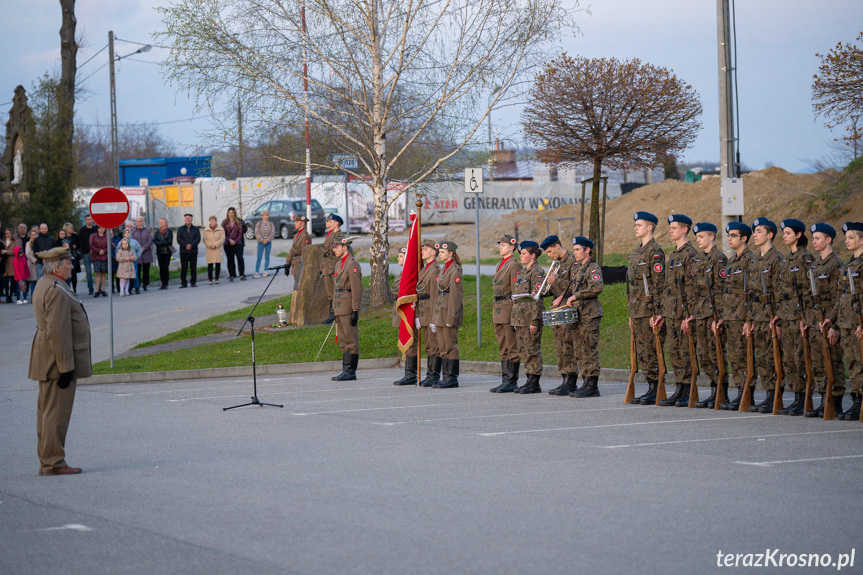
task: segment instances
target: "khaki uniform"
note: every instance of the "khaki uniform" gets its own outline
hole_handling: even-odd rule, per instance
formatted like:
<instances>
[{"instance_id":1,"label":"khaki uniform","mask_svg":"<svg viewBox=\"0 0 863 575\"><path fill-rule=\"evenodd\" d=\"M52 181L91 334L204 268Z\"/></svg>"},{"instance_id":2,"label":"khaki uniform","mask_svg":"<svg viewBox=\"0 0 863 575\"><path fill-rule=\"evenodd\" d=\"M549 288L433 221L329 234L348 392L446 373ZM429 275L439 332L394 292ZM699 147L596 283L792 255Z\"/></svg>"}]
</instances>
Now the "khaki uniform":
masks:
<instances>
[{"instance_id":1,"label":"khaki uniform","mask_svg":"<svg viewBox=\"0 0 863 575\"><path fill-rule=\"evenodd\" d=\"M438 293L436 281L440 274L440 266L433 262L425 265L418 274L417 287L418 300L416 306L415 316L419 319L427 357L440 357L440 352L438 342L438 334L430 331L429 324L433 323L432 318Z\"/></svg>"},{"instance_id":2,"label":"khaki uniform","mask_svg":"<svg viewBox=\"0 0 863 575\"><path fill-rule=\"evenodd\" d=\"M535 301L532 297L512 300L511 325L515 330L518 349L518 356L515 361L521 360L525 367L525 375L541 375L543 370L541 350L542 328L542 314L544 305L541 299ZM545 270L535 263L530 269L521 266L512 285L512 295L523 294L533 294L540 288L545 276ZM536 334L530 334L530 326L537 326Z\"/></svg>"},{"instance_id":3,"label":"khaki uniform","mask_svg":"<svg viewBox=\"0 0 863 575\"><path fill-rule=\"evenodd\" d=\"M665 254L654 238L644 245L637 248L631 255L628 270L630 281L630 289L628 297L628 308L634 334L639 365L647 381L658 381L659 367L653 332L649 322L652 315L661 315L662 305L662 293L665 287ZM652 301L647 300L642 277L646 277ZM660 332L661 341L664 341L665 333L664 323Z\"/></svg>"},{"instance_id":4,"label":"khaki uniform","mask_svg":"<svg viewBox=\"0 0 863 575\"><path fill-rule=\"evenodd\" d=\"M782 255L773 246L765 255L756 254L749 268L748 288L750 292L750 313L753 327L755 366L764 389L770 391L775 390L776 380L776 375L770 326L771 316L771 310L762 288L762 275L765 279L768 293L775 303L777 299L779 271Z\"/></svg>"},{"instance_id":5,"label":"khaki uniform","mask_svg":"<svg viewBox=\"0 0 863 575\"><path fill-rule=\"evenodd\" d=\"M863 357L861 353L860 341L855 334L858 324L857 308L855 299L859 298L863 304L863 291L863 257L858 258L852 257L844 264L839 282L840 291L839 304L833 308L830 318L834 326L839 328L844 355L848 366L849 377L851 384L851 393L856 394L863 392ZM854 297L851 296L849 275L853 275L855 290L858 295Z\"/></svg>"},{"instance_id":6,"label":"khaki uniform","mask_svg":"<svg viewBox=\"0 0 863 575\"><path fill-rule=\"evenodd\" d=\"M592 260L586 264L576 264L573 280L574 284L573 293L577 298L572 306L578 311L579 319L575 326L575 352L578 370L584 378L599 377L600 369L598 347L600 336L600 326L604 313L599 298L604 288L601 266Z\"/></svg>"},{"instance_id":7,"label":"khaki uniform","mask_svg":"<svg viewBox=\"0 0 863 575\"><path fill-rule=\"evenodd\" d=\"M305 227L303 230L296 232L293 239L291 248L288 253L285 263L291 266L291 272L294 277L294 291L298 287L303 267L303 250L305 246L311 244L311 239Z\"/></svg>"},{"instance_id":8,"label":"khaki uniform","mask_svg":"<svg viewBox=\"0 0 863 575\"><path fill-rule=\"evenodd\" d=\"M837 255L832 252L825 260L819 256L815 256L813 271L820 302L824 317L828 318L837 306L840 294L840 283L842 276L842 264ZM822 314L814 308L814 299L813 305L809 306L806 313L806 323L809 327L808 334L810 344L814 382L817 386L817 390L823 394L826 390L827 379L826 370L826 360L823 350L823 336L820 330L820 325ZM842 346L841 341L838 345L830 347L830 355L832 362L834 377L832 388L832 396L844 396L845 386Z\"/></svg>"},{"instance_id":9,"label":"khaki uniform","mask_svg":"<svg viewBox=\"0 0 863 575\"><path fill-rule=\"evenodd\" d=\"M807 274L814 264L814 257L806 248L800 248L783 259L780 267L779 284L780 293L777 312L781 322L781 337L783 364L786 386L795 393L803 393L806 387L804 351L804 340L800 330L801 311L805 311L806 304L811 302L811 287ZM794 285L795 281L804 303L804 310L799 308Z\"/></svg>"},{"instance_id":10,"label":"khaki uniform","mask_svg":"<svg viewBox=\"0 0 863 575\"><path fill-rule=\"evenodd\" d=\"M734 384L741 389L746 380L747 356L747 342L743 334L743 327L747 319L749 311L746 304L744 292L744 278L755 257L754 253L748 248L739 255L735 254L728 260L724 275L720 272L721 281L717 285L721 291L721 297L717 294L717 304L720 308L720 317L724 322L728 361L730 368L729 375L733 375Z\"/></svg>"},{"instance_id":11,"label":"khaki uniform","mask_svg":"<svg viewBox=\"0 0 863 575\"><path fill-rule=\"evenodd\" d=\"M499 348L501 360L518 361L520 356L519 349L516 343L516 331L511 323L511 318L514 303L512 299L513 289L517 274L523 267L515 253L498 264L493 279L494 302L493 307L493 325Z\"/></svg>"},{"instance_id":12,"label":"khaki uniform","mask_svg":"<svg viewBox=\"0 0 863 575\"><path fill-rule=\"evenodd\" d=\"M459 360L458 339L458 329L463 323L463 300L462 269L454 260L450 260L437 278L438 293L431 321L436 327L438 339L439 356L445 359Z\"/></svg>"},{"instance_id":13,"label":"khaki uniform","mask_svg":"<svg viewBox=\"0 0 863 575\"><path fill-rule=\"evenodd\" d=\"M333 253L333 246L335 242L341 240L342 236L341 232L336 230L329 230L324 240L321 267L321 274L324 280L323 282L328 299L332 302L334 295L334 276L335 266L338 259Z\"/></svg>"},{"instance_id":14,"label":"khaki uniform","mask_svg":"<svg viewBox=\"0 0 863 575\"><path fill-rule=\"evenodd\" d=\"M350 316L353 311L359 311L361 307L363 286L360 266L351 255L347 254L344 259L337 264L334 274L334 281L335 289L333 305L340 348L343 353L359 354L358 326L350 326Z\"/></svg>"},{"instance_id":15,"label":"khaki uniform","mask_svg":"<svg viewBox=\"0 0 863 575\"><path fill-rule=\"evenodd\" d=\"M728 257L715 245L709 254L698 253L693 261L693 281L695 296L694 302L690 300L690 310L695 319L694 327L696 331L700 371L709 378L711 386L716 386L719 381L719 360L716 349L716 340L711 329L711 325L714 317L714 310L709 296L708 275L713 293L713 298L717 307L716 313L718 316L721 310L723 279L727 275L726 262ZM724 333L720 336L722 354L723 370L727 375L727 369L725 365L725 355L726 337Z\"/></svg>"},{"instance_id":16,"label":"khaki uniform","mask_svg":"<svg viewBox=\"0 0 863 575\"><path fill-rule=\"evenodd\" d=\"M398 313L398 309L397 305L398 296L402 274L400 273L394 280L391 290L391 294L394 302L393 307L393 318L392 325L395 330L396 328L397 336L401 325L401 319ZM417 338L415 333L412 344L406 351L406 356L416 357L418 350ZM415 325L410 327L415 330Z\"/></svg>"},{"instance_id":17,"label":"khaki uniform","mask_svg":"<svg viewBox=\"0 0 863 575\"><path fill-rule=\"evenodd\" d=\"M662 300L662 314L667 325L667 331L669 355L677 384L687 384L691 381L692 373L688 336L681 330L681 322L685 317L683 302L684 296L690 313L694 312L695 296L693 267L698 255L696 250L691 243L687 243L672 252L669 256L670 260L665 276L665 290ZM682 279L684 293L681 295L680 284Z\"/></svg>"},{"instance_id":18,"label":"khaki uniform","mask_svg":"<svg viewBox=\"0 0 863 575\"><path fill-rule=\"evenodd\" d=\"M559 375L579 374L574 350L575 342L575 324L553 325L553 333L556 353L558 360ZM576 261L571 252L565 252L564 256L559 261L560 265L555 275L555 281L546 286L543 295L551 294L554 299L565 295L559 305L564 305L569 296L572 295L572 278Z\"/></svg>"},{"instance_id":19,"label":"khaki uniform","mask_svg":"<svg viewBox=\"0 0 863 575\"><path fill-rule=\"evenodd\" d=\"M65 441L74 401L77 379L92 376L91 359L90 326L86 312L81 302L62 279L54 275L47 275L38 280L33 297L33 307L37 330L32 343L28 377L39 382L39 394L37 406L37 435L40 472L48 472L65 467ZM73 372L72 381L66 389L60 389L58 383L61 373Z\"/></svg>"}]
</instances>

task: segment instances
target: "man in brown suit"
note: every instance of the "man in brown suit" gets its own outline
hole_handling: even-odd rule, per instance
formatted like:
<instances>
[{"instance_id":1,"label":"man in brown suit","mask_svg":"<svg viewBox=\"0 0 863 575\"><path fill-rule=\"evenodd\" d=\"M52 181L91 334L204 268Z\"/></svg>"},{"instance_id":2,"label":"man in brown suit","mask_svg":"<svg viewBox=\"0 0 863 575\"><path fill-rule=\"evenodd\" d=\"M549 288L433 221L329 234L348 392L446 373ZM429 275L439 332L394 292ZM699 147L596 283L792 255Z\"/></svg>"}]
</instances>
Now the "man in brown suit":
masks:
<instances>
[{"instance_id":1,"label":"man in brown suit","mask_svg":"<svg viewBox=\"0 0 863 575\"><path fill-rule=\"evenodd\" d=\"M295 229L295 234L285 262L288 267L286 273L293 272L294 280L292 296L292 300L296 301L300 281L303 268L303 251L306 245L311 245L311 238L306 230L306 225L309 218L300 215L295 217L294 223ZM299 306L291 304L291 323L296 325L295 321L294 310L299 309Z\"/></svg>"},{"instance_id":2,"label":"man in brown suit","mask_svg":"<svg viewBox=\"0 0 863 575\"><path fill-rule=\"evenodd\" d=\"M28 378L39 381L39 393L37 405L37 423L38 453L40 461L39 475L63 475L80 473L81 469L68 466L65 460L65 440L73 406L77 379L91 376L90 329L87 315L81 302L65 282L72 276L73 264L67 245L37 253L44 263L43 277L38 280L33 297L33 307L37 328L32 345Z\"/></svg>"},{"instance_id":3,"label":"man in brown suit","mask_svg":"<svg viewBox=\"0 0 863 575\"><path fill-rule=\"evenodd\" d=\"M349 245L353 242L351 238L344 237L333 246L333 253L338 259L335 267L334 278L335 291L333 304L339 344L343 354L343 373L330 379L337 381L356 380L356 370L359 358L358 315L361 306L363 285L360 266L349 252Z\"/></svg>"},{"instance_id":4,"label":"man in brown suit","mask_svg":"<svg viewBox=\"0 0 863 575\"><path fill-rule=\"evenodd\" d=\"M321 274L326 292L329 302L329 315L323 322L324 325L332 324L335 320L333 309L334 287L333 273L334 273L336 259L333 254L333 247L334 243L342 238L341 227L343 220L339 215L331 214L326 220L325 225L328 230L323 243L323 255L321 265Z\"/></svg>"}]
</instances>

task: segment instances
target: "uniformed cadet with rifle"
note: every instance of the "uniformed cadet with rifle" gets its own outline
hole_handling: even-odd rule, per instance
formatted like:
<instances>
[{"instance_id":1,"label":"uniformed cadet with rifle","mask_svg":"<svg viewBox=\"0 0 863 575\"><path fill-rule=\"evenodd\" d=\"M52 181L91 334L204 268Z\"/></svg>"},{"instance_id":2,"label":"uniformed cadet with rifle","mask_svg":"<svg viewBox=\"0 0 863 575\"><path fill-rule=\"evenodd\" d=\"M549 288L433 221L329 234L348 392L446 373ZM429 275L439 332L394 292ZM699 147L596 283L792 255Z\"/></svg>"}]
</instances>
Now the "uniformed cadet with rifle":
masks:
<instances>
[{"instance_id":1,"label":"uniformed cadet with rifle","mask_svg":"<svg viewBox=\"0 0 863 575\"><path fill-rule=\"evenodd\" d=\"M753 232L751 240L757 251L748 272L748 287L751 305L750 316L744 326L744 336L754 338L754 362L763 386L767 395L761 403L750 405L749 412L772 413L777 380L781 383L782 365L778 334L773 321L776 312L775 307L781 255L773 245L773 240L777 232L775 223L763 217L755 219L752 226Z\"/></svg>"},{"instance_id":2,"label":"uniformed cadet with rifle","mask_svg":"<svg viewBox=\"0 0 863 575\"><path fill-rule=\"evenodd\" d=\"M541 253L539 245L531 240L520 243L519 259L522 266L516 276L513 288L513 307L511 322L516 332L517 342L520 359L524 363L527 380L523 386L513 389L517 383L517 374L500 392L513 391L519 394L541 393L540 380L543 368L541 350L543 301L539 295L546 273L537 263L537 259Z\"/></svg>"},{"instance_id":3,"label":"uniformed cadet with rifle","mask_svg":"<svg viewBox=\"0 0 863 575\"><path fill-rule=\"evenodd\" d=\"M562 247L560 240L557 235L550 235L541 242L540 247L552 261L552 265L549 269L548 278L541 297L550 295L554 298L550 307L555 308L562 306L571 294L573 269L575 262L573 255ZM566 396L577 389L577 383L578 373L574 350L575 338L574 324L553 325L553 336L558 363L558 370L562 380L559 386L548 392L552 395Z\"/></svg>"},{"instance_id":4,"label":"uniformed cadet with rifle","mask_svg":"<svg viewBox=\"0 0 863 575\"><path fill-rule=\"evenodd\" d=\"M417 301L415 309L415 328L422 331L422 339L424 343L427 362L426 377L420 382L420 386L430 387L439 382L442 360L441 354L438 344L438 335L430 327L438 293L436 281L440 274L440 268L437 264L439 252L434 241L426 240L422 246L421 255L423 262L423 266L418 275L417 284Z\"/></svg>"},{"instance_id":5,"label":"uniformed cadet with rifle","mask_svg":"<svg viewBox=\"0 0 863 575\"><path fill-rule=\"evenodd\" d=\"M395 385L413 385L417 384L417 371L418 345L417 338L414 336L412 345L405 351L405 369L404 376L400 379L392 383ZM403 271L395 278L391 289L391 293L393 297L393 320L392 325L398 331L401 325L401 319L398 313L397 303L400 283ZM403 268L407 249L406 247L402 247L399 251L397 259L398 264Z\"/></svg>"},{"instance_id":6,"label":"uniformed cadet with rifle","mask_svg":"<svg viewBox=\"0 0 863 575\"><path fill-rule=\"evenodd\" d=\"M690 391L697 375L697 355L695 343L695 325L690 320L695 299L693 267L697 252L689 240L688 236L693 222L688 216L681 214L670 214L668 218L670 239L675 242L675 248L669 256L669 263L665 275L665 284L659 325L668 320L666 329L668 349L675 378L675 391L669 398L659 401L660 406L688 407L690 400Z\"/></svg>"},{"instance_id":7,"label":"uniformed cadet with rifle","mask_svg":"<svg viewBox=\"0 0 863 575\"><path fill-rule=\"evenodd\" d=\"M341 217L335 214L330 214L326 220L325 225L328 230L323 243L323 247L321 267L321 272L325 289L329 302L329 316L322 322L326 325L331 324L335 319L333 310L334 284L333 275L337 258L333 254L333 247L334 243L342 239L341 226L344 223Z\"/></svg>"},{"instance_id":8,"label":"uniformed cadet with rifle","mask_svg":"<svg viewBox=\"0 0 863 575\"><path fill-rule=\"evenodd\" d=\"M288 267L285 274L293 273L293 287L292 300L296 301L300 281L303 268L303 251L306 245L311 245L311 239L306 229L308 218L302 215L297 215L294 220L295 234L293 238L292 245L287 255L285 263ZM292 310L291 323L295 324L294 310L298 310L300 306L292 305L290 310Z\"/></svg>"},{"instance_id":9,"label":"uniformed cadet with rifle","mask_svg":"<svg viewBox=\"0 0 863 575\"><path fill-rule=\"evenodd\" d=\"M501 258L492 279L494 296L492 319L493 327L499 348L501 363L501 384L489 391L494 392L505 391L509 386L510 381L517 381L519 369L519 349L516 340L516 331L511 322L514 303L512 296L516 276L522 267L518 257L514 255L516 251L516 241L513 236L505 234L498 241L498 248Z\"/></svg>"},{"instance_id":10,"label":"uniformed cadet with rifle","mask_svg":"<svg viewBox=\"0 0 863 575\"><path fill-rule=\"evenodd\" d=\"M829 336L832 344L841 339L850 380L852 403L851 407L836 418L848 421L859 421L861 417L861 393L863 393L863 296L860 291L863 286L863 222L846 222L842 228L845 238L845 244L851 255L848 261L844 263L839 285L841 293L838 306L834 307L829 317L822 323L822 329L830 328Z\"/></svg>"},{"instance_id":11,"label":"uniformed cadet with rifle","mask_svg":"<svg viewBox=\"0 0 863 575\"><path fill-rule=\"evenodd\" d=\"M665 360L659 356L665 335L665 327L661 321L662 303L662 293L665 287L665 253L653 237L659 218L648 212L641 211L634 214L634 232L640 243L631 256L628 269L630 288L628 295L629 324L633 334L638 363L648 383L647 392L630 401L634 404L652 405L656 403L660 371L659 362Z\"/></svg>"},{"instance_id":12,"label":"uniformed cadet with rifle","mask_svg":"<svg viewBox=\"0 0 863 575\"><path fill-rule=\"evenodd\" d=\"M727 371L725 363L725 337L722 333L715 335L711 328L712 324L719 319L722 281L727 274L726 265L727 256L716 246L717 227L709 222L700 222L693 227L699 252L695 258L693 267L696 298L691 308L694 317L700 368L700 372L706 375L710 381L710 397L696 403L695 407L712 409L716 407L717 393L720 397L720 405L727 395Z\"/></svg>"},{"instance_id":13,"label":"uniformed cadet with rifle","mask_svg":"<svg viewBox=\"0 0 863 575\"><path fill-rule=\"evenodd\" d=\"M430 326L431 331L437 334L439 351L441 356L443 380L432 385L433 388L450 388L459 386L458 376L460 371L458 341L458 329L463 323L463 294L461 261L457 253L457 244L450 240L445 240L436 245L439 251L439 258L444 267L437 279L437 296Z\"/></svg>"},{"instance_id":14,"label":"uniformed cadet with rifle","mask_svg":"<svg viewBox=\"0 0 863 575\"><path fill-rule=\"evenodd\" d=\"M356 380L356 372L360 351L358 335L358 315L361 307L363 286L360 266L349 252L349 247L352 242L351 238L344 237L332 247L335 255L339 259L334 274L334 311L339 345L343 353L343 360L342 373L330 379L337 381Z\"/></svg>"},{"instance_id":15,"label":"uniformed cadet with rifle","mask_svg":"<svg viewBox=\"0 0 863 575\"><path fill-rule=\"evenodd\" d=\"M749 285L747 274L755 257L748 245L753 230L743 222L730 222L725 229L729 245L734 253L728 260L726 268L720 270L720 282L721 297L717 304L720 309L719 319L713 327L714 335L724 333L727 347L728 364L730 368L729 381L732 379L737 388L737 395L733 400L727 392L725 400L720 409L736 411L740 408L744 393L744 386L748 379L754 379L756 375L747 371L749 339L744 336L744 326L749 316L750 302L747 293Z\"/></svg>"},{"instance_id":16,"label":"uniformed cadet with rifle","mask_svg":"<svg viewBox=\"0 0 863 575\"><path fill-rule=\"evenodd\" d=\"M600 368L598 348L600 336L600 324L604 315L602 306L598 298L604 288L602 270L598 263L592 258L594 242L587 237L578 236L573 239L573 255L576 261L573 277L573 293L567 300L567 305L575 308L578 314L578 320L575 325L575 344L574 348L578 369L583 379L583 385L569 394L578 398L599 397L598 383Z\"/></svg>"},{"instance_id":17,"label":"uniformed cadet with rifle","mask_svg":"<svg viewBox=\"0 0 863 575\"><path fill-rule=\"evenodd\" d=\"M827 411L827 419L834 419L838 414L842 414L842 402L845 389L845 383L842 348L838 341L829 342L829 329L821 329L820 324L831 315L839 301L842 264L832 247L836 234L835 229L827 223L819 222L811 226L813 251L817 252L809 280L812 288L812 305L807 311L805 329L808 336L812 359L812 367L815 377L813 384L817 384L818 391L821 395L820 405L804 413L805 417L824 417Z\"/></svg>"}]
</instances>

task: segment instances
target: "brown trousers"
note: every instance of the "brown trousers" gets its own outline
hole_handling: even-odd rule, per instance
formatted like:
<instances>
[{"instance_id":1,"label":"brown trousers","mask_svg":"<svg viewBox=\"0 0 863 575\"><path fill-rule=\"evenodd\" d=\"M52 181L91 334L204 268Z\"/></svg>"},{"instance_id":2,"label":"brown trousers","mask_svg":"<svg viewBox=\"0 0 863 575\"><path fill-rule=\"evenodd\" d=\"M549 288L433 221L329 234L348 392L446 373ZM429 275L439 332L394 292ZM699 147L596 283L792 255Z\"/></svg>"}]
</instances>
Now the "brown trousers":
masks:
<instances>
[{"instance_id":1,"label":"brown trousers","mask_svg":"<svg viewBox=\"0 0 863 575\"><path fill-rule=\"evenodd\" d=\"M39 392L37 404L37 449L40 462L40 472L49 472L66 466L65 455L65 441L73 407L76 388L76 380L72 381L66 389L60 389L57 384L58 380L39 381Z\"/></svg>"},{"instance_id":2,"label":"brown trousers","mask_svg":"<svg viewBox=\"0 0 863 575\"><path fill-rule=\"evenodd\" d=\"M516 328L509 324L495 324L493 325L499 348L501 360L519 361L519 348L516 335Z\"/></svg>"},{"instance_id":3,"label":"brown trousers","mask_svg":"<svg viewBox=\"0 0 863 575\"><path fill-rule=\"evenodd\" d=\"M426 354L426 357L440 356L438 334L432 333L430 327L426 326L422 328L422 336Z\"/></svg>"},{"instance_id":4,"label":"brown trousers","mask_svg":"<svg viewBox=\"0 0 863 575\"><path fill-rule=\"evenodd\" d=\"M350 314L345 315L335 315L339 345L343 353L347 353L359 355L358 326L350 326Z\"/></svg>"},{"instance_id":5,"label":"brown trousers","mask_svg":"<svg viewBox=\"0 0 863 575\"><path fill-rule=\"evenodd\" d=\"M459 360L458 339L458 328L454 327L446 327L436 326L439 350L439 356L446 359Z\"/></svg>"}]
</instances>

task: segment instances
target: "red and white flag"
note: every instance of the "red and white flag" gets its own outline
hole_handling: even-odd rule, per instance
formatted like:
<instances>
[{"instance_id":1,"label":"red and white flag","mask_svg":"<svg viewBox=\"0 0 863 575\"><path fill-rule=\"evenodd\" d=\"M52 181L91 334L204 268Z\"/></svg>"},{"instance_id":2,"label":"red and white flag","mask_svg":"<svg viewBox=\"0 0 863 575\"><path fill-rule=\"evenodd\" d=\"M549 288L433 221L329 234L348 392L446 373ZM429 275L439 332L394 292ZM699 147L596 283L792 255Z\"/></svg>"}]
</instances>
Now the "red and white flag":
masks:
<instances>
[{"instance_id":1,"label":"red and white flag","mask_svg":"<svg viewBox=\"0 0 863 575\"><path fill-rule=\"evenodd\" d=\"M412 222L404 262L403 270L400 282L398 296L396 304L400 319L398 347L403 356L414 342L415 334L415 309L414 305L417 300L417 288L419 253L418 239L419 227L419 222L416 214L411 211L410 218Z\"/></svg>"}]
</instances>

